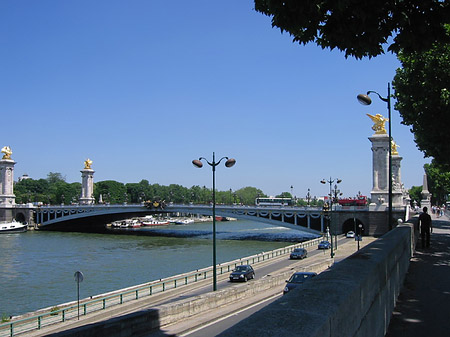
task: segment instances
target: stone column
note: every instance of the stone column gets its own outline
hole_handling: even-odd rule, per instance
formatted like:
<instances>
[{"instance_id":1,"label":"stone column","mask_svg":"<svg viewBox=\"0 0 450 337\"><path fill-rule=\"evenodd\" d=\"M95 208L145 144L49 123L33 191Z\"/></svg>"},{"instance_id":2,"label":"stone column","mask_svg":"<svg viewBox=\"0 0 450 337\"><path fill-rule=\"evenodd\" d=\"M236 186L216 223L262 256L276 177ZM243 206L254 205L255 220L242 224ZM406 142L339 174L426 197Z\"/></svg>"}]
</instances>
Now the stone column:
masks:
<instances>
[{"instance_id":1,"label":"stone column","mask_svg":"<svg viewBox=\"0 0 450 337\"><path fill-rule=\"evenodd\" d=\"M403 158L399 156L397 151L397 153L393 154L392 157L392 173L393 177L392 178L393 182L392 195L393 200L392 203L394 207L399 206L404 206L403 197L403 185L401 181L401 161Z\"/></svg>"},{"instance_id":2,"label":"stone column","mask_svg":"<svg viewBox=\"0 0 450 337\"><path fill-rule=\"evenodd\" d=\"M422 209L424 207L427 207L430 211L431 203L431 194L428 189L427 174L425 173L423 177L423 183L421 196L422 196L421 205Z\"/></svg>"},{"instance_id":3,"label":"stone column","mask_svg":"<svg viewBox=\"0 0 450 337\"><path fill-rule=\"evenodd\" d=\"M11 206L15 205L15 196L13 192L14 172L14 166L16 162L10 158L4 158L7 156L3 156L3 157L0 161L0 206Z\"/></svg>"},{"instance_id":4,"label":"stone column","mask_svg":"<svg viewBox=\"0 0 450 337\"><path fill-rule=\"evenodd\" d=\"M84 162L85 164L85 168L79 172L83 173L82 174L82 188L80 200L80 204L85 205L93 204L95 200L93 196L93 176L95 172L91 167L92 163L93 162L88 159Z\"/></svg>"},{"instance_id":5,"label":"stone column","mask_svg":"<svg viewBox=\"0 0 450 337\"><path fill-rule=\"evenodd\" d=\"M387 207L389 194L389 186L388 182L389 170L389 137L387 134L375 134L368 139L372 142L373 164L373 187L371 193L371 205L383 205Z\"/></svg>"}]
</instances>

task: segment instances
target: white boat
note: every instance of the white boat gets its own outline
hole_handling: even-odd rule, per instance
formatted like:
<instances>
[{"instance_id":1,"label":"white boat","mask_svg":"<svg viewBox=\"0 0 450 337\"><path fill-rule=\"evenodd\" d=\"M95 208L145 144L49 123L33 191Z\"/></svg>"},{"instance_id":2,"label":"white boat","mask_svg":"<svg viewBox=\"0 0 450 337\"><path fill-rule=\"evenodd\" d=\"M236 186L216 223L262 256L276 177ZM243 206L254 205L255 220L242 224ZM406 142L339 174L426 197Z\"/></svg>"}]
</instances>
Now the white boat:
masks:
<instances>
[{"instance_id":1,"label":"white boat","mask_svg":"<svg viewBox=\"0 0 450 337\"><path fill-rule=\"evenodd\" d=\"M144 226L155 226L168 225L170 221L166 220L160 220L156 219L151 216L145 216L145 217L141 219L141 224Z\"/></svg>"},{"instance_id":2,"label":"white boat","mask_svg":"<svg viewBox=\"0 0 450 337\"><path fill-rule=\"evenodd\" d=\"M183 220L179 220L175 222L176 224L180 225L184 225L189 224L194 222L194 220L192 219L181 219Z\"/></svg>"},{"instance_id":3,"label":"white boat","mask_svg":"<svg viewBox=\"0 0 450 337\"><path fill-rule=\"evenodd\" d=\"M14 220L13 221L0 223L0 233L2 234L13 233L26 232L27 230L27 224L23 224Z\"/></svg>"},{"instance_id":4,"label":"white boat","mask_svg":"<svg viewBox=\"0 0 450 337\"><path fill-rule=\"evenodd\" d=\"M106 226L116 228L121 226L122 225L122 221L114 221Z\"/></svg>"},{"instance_id":5,"label":"white boat","mask_svg":"<svg viewBox=\"0 0 450 337\"><path fill-rule=\"evenodd\" d=\"M127 219L121 222L120 228L137 228L141 226L141 224L139 220L135 219Z\"/></svg>"}]
</instances>

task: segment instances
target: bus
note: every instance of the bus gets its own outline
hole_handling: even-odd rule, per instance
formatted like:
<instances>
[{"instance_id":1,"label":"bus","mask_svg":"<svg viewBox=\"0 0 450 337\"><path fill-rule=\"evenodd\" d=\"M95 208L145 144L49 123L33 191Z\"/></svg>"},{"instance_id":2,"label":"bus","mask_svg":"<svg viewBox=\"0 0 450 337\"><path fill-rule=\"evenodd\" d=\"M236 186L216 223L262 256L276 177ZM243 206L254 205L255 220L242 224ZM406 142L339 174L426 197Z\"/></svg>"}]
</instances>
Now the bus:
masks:
<instances>
[{"instance_id":1,"label":"bus","mask_svg":"<svg viewBox=\"0 0 450 337\"><path fill-rule=\"evenodd\" d=\"M339 205L344 206L366 206L367 204L367 197L362 195L358 195L354 198L342 198L338 200Z\"/></svg>"},{"instance_id":2,"label":"bus","mask_svg":"<svg viewBox=\"0 0 450 337\"><path fill-rule=\"evenodd\" d=\"M293 204L293 199L291 198L287 198L267 197L259 197L261 198L256 198L255 203L256 206L292 206Z\"/></svg>"}]
</instances>

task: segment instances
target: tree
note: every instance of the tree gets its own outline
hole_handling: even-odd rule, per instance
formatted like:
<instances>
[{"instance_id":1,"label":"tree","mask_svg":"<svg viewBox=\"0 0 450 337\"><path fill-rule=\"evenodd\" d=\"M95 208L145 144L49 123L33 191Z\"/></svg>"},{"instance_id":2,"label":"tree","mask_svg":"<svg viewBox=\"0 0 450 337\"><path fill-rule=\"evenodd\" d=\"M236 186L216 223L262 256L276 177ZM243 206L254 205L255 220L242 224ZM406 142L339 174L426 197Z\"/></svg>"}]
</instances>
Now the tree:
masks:
<instances>
[{"instance_id":1,"label":"tree","mask_svg":"<svg viewBox=\"0 0 450 337\"><path fill-rule=\"evenodd\" d=\"M433 42L448 42L449 38L445 33L444 24L450 22L449 1L435 0L364 0L255 0L255 10L272 17L272 26L280 28L281 32L287 32L293 37L293 41L303 44L314 42L322 48L338 49L345 52L345 57L352 56L357 58L377 56L384 53L383 45L390 43L388 50L396 53L402 50L409 52L420 50L427 50Z\"/></svg>"},{"instance_id":2,"label":"tree","mask_svg":"<svg viewBox=\"0 0 450 337\"><path fill-rule=\"evenodd\" d=\"M63 177L61 173L57 173L51 172L47 174L47 180L49 183L50 184L54 184L60 182L65 182L65 177Z\"/></svg>"},{"instance_id":3,"label":"tree","mask_svg":"<svg viewBox=\"0 0 450 337\"><path fill-rule=\"evenodd\" d=\"M450 43L445 44L434 44L431 50L425 52L409 54L402 52L398 55L403 67L397 69L393 84L397 101L395 107L400 113L403 119L402 123L411 127L417 145L426 157L433 157L437 163L450 169L450 133L445 129L450 122Z\"/></svg>"},{"instance_id":4,"label":"tree","mask_svg":"<svg viewBox=\"0 0 450 337\"><path fill-rule=\"evenodd\" d=\"M441 165L439 165L434 161L430 164L425 164L424 166L428 179L428 187L429 191L432 195L432 204L437 205L441 205L446 203L446 197L450 191L450 172L446 171Z\"/></svg>"},{"instance_id":5,"label":"tree","mask_svg":"<svg viewBox=\"0 0 450 337\"><path fill-rule=\"evenodd\" d=\"M422 186L412 186L410 190L408 191L411 201L411 206L413 206L415 200L420 206L420 202L422 198L421 195L422 190Z\"/></svg>"},{"instance_id":6,"label":"tree","mask_svg":"<svg viewBox=\"0 0 450 337\"><path fill-rule=\"evenodd\" d=\"M257 197L260 196L260 197L265 196L263 192L261 190L254 187L249 187L249 186L237 190L235 191L237 198L237 202L240 203L247 205L254 205Z\"/></svg>"},{"instance_id":7,"label":"tree","mask_svg":"<svg viewBox=\"0 0 450 337\"><path fill-rule=\"evenodd\" d=\"M287 192L283 192L280 194L275 196L278 198L292 198L292 197L291 193Z\"/></svg>"},{"instance_id":8,"label":"tree","mask_svg":"<svg viewBox=\"0 0 450 337\"><path fill-rule=\"evenodd\" d=\"M126 188L124 184L122 183L111 180L103 181L94 183L94 195L96 200L99 200L99 195L102 194L103 200L106 202L113 204L117 203L121 203L125 200Z\"/></svg>"}]
</instances>

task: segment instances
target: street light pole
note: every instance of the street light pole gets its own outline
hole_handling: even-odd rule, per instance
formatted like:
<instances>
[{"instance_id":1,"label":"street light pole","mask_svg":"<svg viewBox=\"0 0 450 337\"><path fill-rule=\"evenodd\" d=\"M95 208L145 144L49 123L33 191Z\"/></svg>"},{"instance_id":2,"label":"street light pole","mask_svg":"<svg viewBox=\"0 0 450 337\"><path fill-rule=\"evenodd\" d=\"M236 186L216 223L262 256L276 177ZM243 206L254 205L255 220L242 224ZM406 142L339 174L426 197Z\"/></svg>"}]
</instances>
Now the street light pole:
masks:
<instances>
[{"instance_id":1,"label":"street light pole","mask_svg":"<svg viewBox=\"0 0 450 337\"><path fill-rule=\"evenodd\" d=\"M236 163L236 159L226 157L222 157L217 163L215 160L215 154L213 151L213 158L211 163L205 157L201 157L197 160L192 161L193 165L198 168L202 168L203 165L202 160L206 161L206 163L212 167L212 189L213 187L212 195L212 199L213 207L212 211L213 223L213 291L217 291L217 286L216 253L216 225L215 208L216 204L215 199L215 174L216 166L220 164L223 159L226 159L225 166L228 168L232 167Z\"/></svg>"},{"instance_id":2,"label":"street light pole","mask_svg":"<svg viewBox=\"0 0 450 337\"><path fill-rule=\"evenodd\" d=\"M333 240L333 236L332 217L333 193L332 195L332 185L336 180L336 184L338 184L343 181L342 180L337 178L333 180L330 176L330 180L322 179L320 182L323 184L329 183L330 189L329 198L330 196L329 203L329 217L330 221L329 226L330 224L331 246L331 255L332 259L334 257L334 253L333 248L334 247ZM337 238L335 238L336 244L335 246L337 247Z\"/></svg>"},{"instance_id":3,"label":"street light pole","mask_svg":"<svg viewBox=\"0 0 450 337\"><path fill-rule=\"evenodd\" d=\"M391 118L391 93L390 84L388 81L387 91L388 89L388 94L386 98L381 96L378 92L372 91L368 91L366 95L362 94L358 94L357 98L360 103L364 105L370 105L372 101L368 95L372 93L376 94L382 101L387 103L388 113L388 135L389 139L388 158L388 222L389 230L392 230L392 142L391 123L392 125Z\"/></svg>"}]
</instances>

